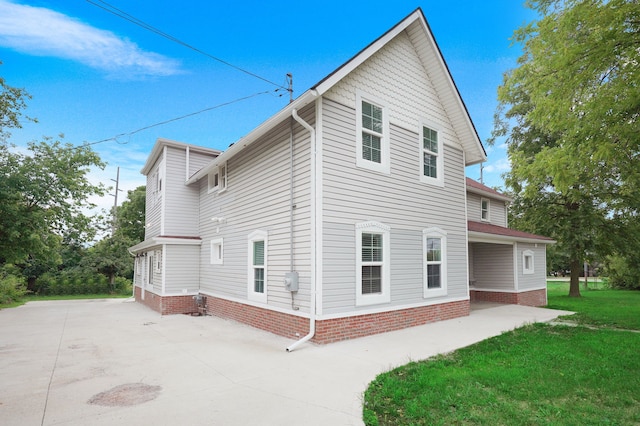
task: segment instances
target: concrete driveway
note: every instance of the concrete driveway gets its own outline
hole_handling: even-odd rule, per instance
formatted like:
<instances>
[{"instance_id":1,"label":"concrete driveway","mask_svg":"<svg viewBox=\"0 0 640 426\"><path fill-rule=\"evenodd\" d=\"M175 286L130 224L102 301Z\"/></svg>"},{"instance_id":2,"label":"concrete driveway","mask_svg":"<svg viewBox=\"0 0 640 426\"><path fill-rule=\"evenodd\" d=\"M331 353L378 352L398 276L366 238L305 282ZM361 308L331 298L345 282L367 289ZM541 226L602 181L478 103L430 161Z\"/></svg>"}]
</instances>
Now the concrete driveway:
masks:
<instances>
[{"instance_id":1,"label":"concrete driveway","mask_svg":"<svg viewBox=\"0 0 640 426\"><path fill-rule=\"evenodd\" d=\"M527 323L551 320L566 312L510 305L475 305L471 316L323 346L305 344L290 354L284 350L292 341L236 323L213 317L163 316L134 302L121 299L33 302L20 307L0 311L0 425L143 425L361 425L362 393L377 374L399 365L463 347Z\"/></svg>"}]
</instances>

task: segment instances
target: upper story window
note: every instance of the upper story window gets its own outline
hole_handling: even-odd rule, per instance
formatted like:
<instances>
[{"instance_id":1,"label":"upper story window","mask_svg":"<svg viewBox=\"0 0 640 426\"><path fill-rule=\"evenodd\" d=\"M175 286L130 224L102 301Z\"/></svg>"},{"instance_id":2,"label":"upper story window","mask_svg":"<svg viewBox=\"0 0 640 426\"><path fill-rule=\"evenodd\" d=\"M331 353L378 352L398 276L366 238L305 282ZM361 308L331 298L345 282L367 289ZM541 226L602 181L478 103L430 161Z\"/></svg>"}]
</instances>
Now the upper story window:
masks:
<instances>
[{"instance_id":1,"label":"upper story window","mask_svg":"<svg viewBox=\"0 0 640 426\"><path fill-rule=\"evenodd\" d=\"M356 274L357 278L356 305L364 305L390 302L390 228L384 225L373 222L367 222L356 225L356 245L357 259Z\"/></svg>"},{"instance_id":2,"label":"upper story window","mask_svg":"<svg viewBox=\"0 0 640 426\"><path fill-rule=\"evenodd\" d=\"M266 303L267 299L268 282L267 277L268 253L268 234L264 231L256 231L249 235L248 242L248 299L256 301Z\"/></svg>"},{"instance_id":3,"label":"upper story window","mask_svg":"<svg viewBox=\"0 0 640 426\"><path fill-rule=\"evenodd\" d=\"M371 96L357 92L356 97L357 142L356 165L362 167L381 172L389 173L390 169L389 125L387 108L383 102Z\"/></svg>"},{"instance_id":4,"label":"upper story window","mask_svg":"<svg viewBox=\"0 0 640 426\"><path fill-rule=\"evenodd\" d=\"M226 190L227 186L227 165L228 164L224 163L218 167L208 174L208 192L210 193L214 191L220 193Z\"/></svg>"},{"instance_id":5,"label":"upper story window","mask_svg":"<svg viewBox=\"0 0 640 426\"><path fill-rule=\"evenodd\" d=\"M423 269L424 291L424 297L432 297L447 295L447 266L446 257L447 253L446 246L446 232L436 228L430 228L423 231Z\"/></svg>"},{"instance_id":6,"label":"upper story window","mask_svg":"<svg viewBox=\"0 0 640 426\"><path fill-rule=\"evenodd\" d=\"M431 127L433 126L421 125L420 148L421 181L441 186L443 185L443 151L442 142L438 131Z\"/></svg>"},{"instance_id":7,"label":"upper story window","mask_svg":"<svg viewBox=\"0 0 640 426\"><path fill-rule=\"evenodd\" d=\"M489 199L483 198L481 198L481 220L484 221L490 221L490 203Z\"/></svg>"}]
</instances>

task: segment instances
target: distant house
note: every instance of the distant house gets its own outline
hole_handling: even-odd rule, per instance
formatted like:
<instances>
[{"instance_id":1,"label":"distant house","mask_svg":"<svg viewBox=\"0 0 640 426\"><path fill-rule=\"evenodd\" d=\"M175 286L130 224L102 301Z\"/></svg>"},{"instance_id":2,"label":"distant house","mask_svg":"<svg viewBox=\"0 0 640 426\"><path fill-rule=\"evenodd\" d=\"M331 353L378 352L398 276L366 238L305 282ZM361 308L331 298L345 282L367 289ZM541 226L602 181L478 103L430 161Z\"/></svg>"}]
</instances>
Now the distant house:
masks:
<instances>
[{"instance_id":1,"label":"distant house","mask_svg":"<svg viewBox=\"0 0 640 426\"><path fill-rule=\"evenodd\" d=\"M147 176L146 240L129 249L135 256L135 299L164 314L196 312L195 296L200 296L208 314L229 318L297 340L292 347L305 340L326 343L467 315L473 299L537 305L546 304L545 247L551 239L507 229L507 197L465 177L465 167L486 160L485 151L422 12L419 8L370 45L224 152L159 138L141 172Z\"/></svg>"}]
</instances>

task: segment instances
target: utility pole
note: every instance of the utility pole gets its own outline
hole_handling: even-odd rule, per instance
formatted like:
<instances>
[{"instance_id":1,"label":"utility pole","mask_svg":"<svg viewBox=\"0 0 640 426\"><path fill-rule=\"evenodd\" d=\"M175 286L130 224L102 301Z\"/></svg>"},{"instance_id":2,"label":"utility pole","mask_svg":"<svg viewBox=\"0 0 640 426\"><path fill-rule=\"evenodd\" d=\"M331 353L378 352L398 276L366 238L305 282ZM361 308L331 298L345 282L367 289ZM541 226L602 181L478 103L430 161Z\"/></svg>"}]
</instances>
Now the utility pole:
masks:
<instances>
[{"instance_id":1,"label":"utility pole","mask_svg":"<svg viewBox=\"0 0 640 426\"><path fill-rule=\"evenodd\" d=\"M291 103L293 102L293 78L291 73L287 73L286 75L287 83L288 81L288 86L287 90L289 93L289 98L290 96L289 103Z\"/></svg>"},{"instance_id":2,"label":"utility pole","mask_svg":"<svg viewBox=\"0 0 640 426\"><path fill-rule=\"evenodd\" d=\"M119 187L119 172L120 168L118 165L117 170L117 175L115 180L110 179L116 183L115 189L115 193L110 195L114 196L114 205L112 213L112 225L111 236L113 237L115 233L116 223L116 214L118 199L118 191L122 191Z\"/></svg>"}]
</instances>

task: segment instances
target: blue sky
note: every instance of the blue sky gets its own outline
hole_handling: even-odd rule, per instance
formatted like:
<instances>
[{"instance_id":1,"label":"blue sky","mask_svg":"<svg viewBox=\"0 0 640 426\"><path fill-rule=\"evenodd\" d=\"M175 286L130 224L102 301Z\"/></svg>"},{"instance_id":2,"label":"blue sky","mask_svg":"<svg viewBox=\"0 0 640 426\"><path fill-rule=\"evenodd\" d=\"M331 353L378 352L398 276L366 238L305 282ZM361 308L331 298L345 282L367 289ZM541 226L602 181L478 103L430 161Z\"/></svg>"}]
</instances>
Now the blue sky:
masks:
<instances>
[{"instance_id":1,"label":"blue sky","mask_svg":"<svg viewBox=\"0 0 640 426\"><path fill-rule=\"evenodd\" d=\"M117 0L56 0L0 0L0 74L10 85L25 88L32 96L25 114L38 119L38 123L25 122L23 128L12 131L11 142L19 146L43 137L64 134L64 141L77 145L122 136L93 146L109 166L103 171L93 171L90 179L112 185L119 165L122 190L132 189L146 182L139 172L158 136L222 150L286 105L288 93L274 90L285 83L285 74L293 74L294 97L301 94L417 8L422 8L483 143L490 135L496 103L496 91L505 71L515 66L520 50L509 41L515 29L536 17L517 0L384 1L259 1L227 2L215 1ZM102 7L110 5L210 55L264 78L258 79L107 12ZM502 186L501 174L508 168L504 146L487 147L488 157L484 173L485 184ZM129 135L140 128L231 102L209 111ZM106 209L113 204L113 197L92 200ZM467 168L468 177L479 179L479 167Z\"/></svg>"}]
</instances>

